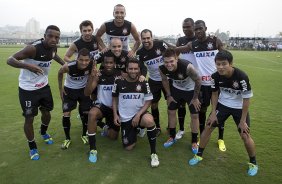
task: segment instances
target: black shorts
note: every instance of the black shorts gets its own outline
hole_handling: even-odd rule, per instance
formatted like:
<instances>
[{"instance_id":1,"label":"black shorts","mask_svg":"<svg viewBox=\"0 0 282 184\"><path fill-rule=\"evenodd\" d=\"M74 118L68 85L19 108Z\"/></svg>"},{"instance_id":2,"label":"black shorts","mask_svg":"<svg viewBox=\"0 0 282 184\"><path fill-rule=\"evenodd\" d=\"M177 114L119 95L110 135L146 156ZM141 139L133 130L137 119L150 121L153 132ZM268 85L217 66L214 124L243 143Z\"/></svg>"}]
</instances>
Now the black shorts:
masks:
<instances>
[{"instance_id":1,"label":"black shorts","mask_svg":"<svg viewBox=\"0 0 282 184\"><path fill-rule=\"evenodd\" d=\"M199 99L201 103L201 107L205 108L209 106L210 105L211 97L212 93L211 86L203 86L202 84L200 93L199 98Z\"/></svg>"},{"instance_id":2,"label":"black shorts","mask_svg":"<svg viewBox=\"0 0 282 184\"><path fill-rule=\"evenodd\" d=\"M113 112L112 108L109 107L101 103L95 103L93 106L93 108L98 108L101 112L102 113L104 118L106 119L106 123L109 127L109 128L114 130L118 132L119 132L120 128L120 127L115 125L114 123Z\"/></svg>"},{"instance_id":3,"label":"black shorts","mask_svg":"<svg viewBox=\"0 0 282 184\"><path fill-rule=\"evenodd\" d=\"M219 126L225 122L230 115L231 115L233 119L237 126L239 125L242 113L242 109L236 109L225 106L219 103L217 105L217 117ZM250 127L250 119L249 112L247 115L246 122L249 127ZM238 131L240 132L239 128Z\"/></svg>"},{"instance_id":4,"label":"black shorts","mask_svg":"<svg viewBox=\"0 0 282 184\"><path fill-rule=\"evenodd\" d=\"M65 87L64 88L64 89L67 95L64 94L63 97L64 99L62 107L64 113L65 112L70 112L75 109L76 109L77 105L77 101L79 104L79 108L80 112L82 112L89 111L91 106L92 101L91 100L89 96L85 96L84 93L84 88L78 89L73 89Z\"/></svg>"},{"instance_id":5,"label":"black shorts","mask_svg":"<svg viewBox=\"0 0 282 184\"><path fill-rule=\"evenodd\" d=\"M194 105L193 104L189 105L192 99L193 99L194 91L195 90L190 91L186 91L178 89L172 86L171 89L171 95L177 103L173 102L172 102L168 105L168 109L170 110L174 110L178 109L180 105L182 105L186 102L188 104L189 110L191 114L198 114L198 113L194 107Z\"/></svg>"},{"instance_id":6,"label":"black shorts","mask_svg":"<svg viewBox=\"0 0 282 184\"><path fill-rule=\"evenodd\" d=\"M145 128L140 126L141 118L142 120L143 115L148 113L150 112L144 112L140 117L140 122L139 122L137 127L133 127L132 124L132 119L126 122L122 122L121 125L121 130L122 142L124 147L127 147L135 143L136 143L137 139L137 132L138 134L137 128Z\"/></svg>"},{"instance_id":7,"label":"black shorts","mask_svg":"<svg viewBox=\"0 0 282 184\"><path fill-rule=\"evenodd\" d=\"M46 86L40 89L31 91L25 90L19 87L19 98L21 106L23 112L23 116L28 117L32 117L37 115L38 113L38 108L40 108L40 110L44 110L49 111L53 110L54 104L53 105L53 100L51 90L49 85L46 85Z\"/></svg>"},{"instance_id":8,"label":"black shorts","mask_svg":"<svg viewBox=\"0 0 282 184\"><path fill-rule=\"evenodd\" d=\"M153 98L152 103L156 103L159 102L159 101L161 97L161 93L162 91L165 97L166 95L166 94L162 84L162 81L155 81L149 78L149 80L148 81L151 92L153 94Z\"/></svg>"}]
</instances>

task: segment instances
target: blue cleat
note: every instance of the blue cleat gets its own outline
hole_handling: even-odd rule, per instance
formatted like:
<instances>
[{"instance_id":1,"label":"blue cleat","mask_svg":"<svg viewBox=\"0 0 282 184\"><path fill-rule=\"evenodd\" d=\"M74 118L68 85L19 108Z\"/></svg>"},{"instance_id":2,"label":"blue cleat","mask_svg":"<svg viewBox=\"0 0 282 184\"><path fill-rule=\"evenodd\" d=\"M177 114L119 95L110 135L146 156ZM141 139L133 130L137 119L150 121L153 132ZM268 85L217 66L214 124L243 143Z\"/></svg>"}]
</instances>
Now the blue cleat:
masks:
<instances>
[{"instance_id":1,"label":"blue cleat","mask_svg":"<svg viewBox=\"0 0 282 184\"><path fill-rule=\"evenodd\" d=\"M46 144L53 144L54 143L53 140L50 135L46 133L45 135L42 135L42 137L44 140Z\"/></svg>"},{"instance_id":2,"label":"blue cleat","mask_svg":"<svg viewBox=\"0 0 282 184\"><path fill-rule=\"evenodd\" d=\"M173 145L177 140L172 138L171 136L164 144L164 147L167 148Z\"/></svg>"},{"instance_id":3,"label":"blue cleat","mask_svg":"<svg viewBox=\"0 0 282 184\"><path fill-rule=\"evenodd\" d=\"M102 128L101 136L106 137L107 137L108 133L109 126L108 125L104 125L103 130Z\"/></svg>"},{"instance_id":4,"label":"blue cleat","mask_svg":"<svg viewBox=\"0 0 282 184\"><path fill-rule=\"evenodd\" d=\"M193 155L195 156L193 158L189 160L189 165L193 166L198 164L199 162L203 160L203 158L197 155Z\"/></svg>"},{"instance_id":5,"label":"blue cleat","mask_svg":"<svg viewBox=\"0 0 282 184\"><path fill-rule=\"evenodd\" d=\"M258 165L253 164L251 163L247 163L249 164L249 168L247 173L248 173L249 176L255 176L257 174L258 170Z\"/></svg>"},{"instance_id":6,"label":"blue cleat","mask_svg":"<svg viewBox=\"0 0 282 184\"><path fill-rule=\"evenodd\" d=\"M30 156L31 160L39 160L40 157L38 152L37 149L34 149L30 150Z\"/></svg>"},{"instance_id":7,"label":"blue cleat","mask_svg":"<svg viewBox=\"0 0 282 184\"><path fill-rule=\"evenodd\" d=\"M97 151L95 150L91 150L89 153L89 161L92 163L96 163L97 161Z\"/></svg>"}]
</instances>

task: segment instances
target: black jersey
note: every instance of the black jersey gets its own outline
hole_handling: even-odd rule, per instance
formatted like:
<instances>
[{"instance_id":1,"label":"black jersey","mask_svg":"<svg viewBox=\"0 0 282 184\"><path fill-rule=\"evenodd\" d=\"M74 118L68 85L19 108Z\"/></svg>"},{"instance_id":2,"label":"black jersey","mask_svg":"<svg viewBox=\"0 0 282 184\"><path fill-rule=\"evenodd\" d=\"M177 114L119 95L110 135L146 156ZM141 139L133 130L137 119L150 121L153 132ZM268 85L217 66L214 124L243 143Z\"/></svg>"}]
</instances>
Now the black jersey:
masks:
<instances>
[{"instance_id":1,"label":"black jersey","mask_svg":"<svg viewBox=\"0 0 282 184\"><path fill-rule=\"evenodd\" d=\"M138 50L136 54L138 57L140 62L144 63L146 66L148 70L149 74L149 78L155 81L161 81L161 77L158 69L160 65L163 65L163 60L162 53L166 50L168 46L162 41L155 41L153 42L153 46L152 48L148 50L143 47Z\"/></svg>"},{"instance_id":2,"label":"black jersey","mask_svg":"<svg viewBox=\"0 0 282 184\"><path fill-rule=\"evenodd\" d=\"M212 74L212 87L211 85L212 91L220 91L218 102L228 107L238 109L242 109L243 98L251 98L253 95L251 87L248 76L244 72L237 68L234 68L234 72L230 78L226 78L225 76L221 76L218 72Z\"/></svg>"},{"instance_id":3,"label":"black jersey","mask_svg":"<svg viewBox=\"0 0 282 184\"><path fill-rule=\"evenodd\" d=\"M131 22L124 20L124 24L120 27L118 27L114 24L114 20L111 20L105 23L106 30L107 42L109 45L112 38L118 38L122 41L123 49L124 50L128 51L129 49L129 36L131 32Z\"/></svg>"},{"instance_id":4,"label":"black jersey","mask_svg":"<svg viewBox=\"0 0 282 184\"><path fill-rule=\"evenodd\" d=\"M118 97L118 109L121 121L122 122L126 122L132 119L140 109L144 106L145 102L146 101L154 99L147 81L139 82L140 81L133 82L129 82L125 79L117 79L115 82L112 92L112 96L114 97Z\"/></svg>"},{"instance_id":5,"label":"black jersey","mask_svg":"<svg viewBox=\"0 0 282 184\"><path fill-rule=\"evenodd\" d=\"M97 101L95 102L101 103L109 107L112 107L112 89L115 81L120 75L121 77L121 71L117 69L114 69L111 73L107 73L103 70L102 69L101 74L99 77L97 89Z\"/></svg>"},{"instance_id":6,"label":"black jersey","mask_svg":"<svg viewBox=\"0 0 282 184\"><path fill-rule=\"evenodd\" d=\"M48 84L48 76L52 60L55 56L57 52L57 48L46 48L43 43L43 39L41 40L35 41L35 42L31 44L35 47L36 51L35 57L33 58L28 58L23 60L23 62L29 64L36 65L42 69L43 71L43 75L39 75L26 69L20 69L19 82L19 87L25 90L36 90L42 88Z\"/></svg>"},{"instance_id":7,"label":"black jersey","mask_svg":"<svg viewBox=\"0 0 282 184\"><path fill-rule=\"evenodd\" d=\"M98 44L95 36L93 35L92 34L92 38L90 42L87 42L82 39L82 37L81 37L74 41L75 46L76 45L78 53L82 48L84 48L89 49L90 53L92 59L96 53L97 54L99 50L98 49Z\"/></svg>"},{"instance_id":8,"label":"black jersey","mask_svg":"<svg viewBox=\"0 0 282 184\"><path fill-rule=\"evenodd\" d=\"M177 63L177 67L176 71L170 72L172 71L168 71L164 65L162 65L159 67L162 73L168 77L168 78L172 79L173 83L172 85L176 88L185 91L189 91L194 90L195 83L194 82L187 73L187 68L189 64L192 64L188 61L184 61L181 59L179 59Z\"/></svg>"},{"instance_id":9,"label":"black jersey","mask_svg":"<svg viewBox=\"0 0 282 184\"><path fill-rule=\"evenodd\" d=\"M192 51L188 51L190 52L184 52L180 53L179 58L184 60L189 61L193 64L193 66L197 68L196 61L194 54ZM192 42L196 40L196 37L188 38L187 36L183 36L183 37L178 38L178 45L175 46L179 47L177 46L183 46L190 42Z\"/></svg>"},{"instance_id":10,"label":"black jersey","mask_svg":"<svg viewBox=\"0 0 282 184\"><path fill-rule=\"evenodd\" d=\"M211 86L211 74L212 74L217 71L216 70L215 62L214 60L216 55L218 51L216 44L217 40L217 38L213 36L208 36L206 40L203 42L198 41L200 40L194 40L196 41L192 42L192 50L195 56L198 70L201 78L202 84L203 85L207 86Z\"/></svg>"},{"instance_id":11,"label":"black jersey","mask_svg":"<svg viewBox=\"0 0 282 184\"><path fill-rule=\"evenodd\" d=\"M93 64L92 60L85 69L82 70L78 69L77 62L76 60L73 61L68 63L69 72L67 74L64 85L65 86L68 88L75 89L80 89L85 87L88 79L88 76L91 72Z\"/></svg>"}]
</instances>

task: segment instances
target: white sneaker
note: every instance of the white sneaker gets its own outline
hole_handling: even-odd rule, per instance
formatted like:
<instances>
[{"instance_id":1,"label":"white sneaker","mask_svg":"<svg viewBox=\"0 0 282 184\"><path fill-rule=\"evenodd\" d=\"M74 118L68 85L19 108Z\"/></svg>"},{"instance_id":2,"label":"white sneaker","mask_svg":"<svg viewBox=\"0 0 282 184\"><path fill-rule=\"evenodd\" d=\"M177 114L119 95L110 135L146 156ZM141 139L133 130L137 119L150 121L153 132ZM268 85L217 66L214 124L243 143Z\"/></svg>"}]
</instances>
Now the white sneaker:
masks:
<instances>
[{"instance_id":1,"label":"white sneaker","mask_svg":"<svg viewBox=\"0 0 282 184\"><path fill-rule=\"evenodd\" d=\"M159 160L157 154L153 154L155 153L151 154L151 167L158 167L159 165Z\"/></svg>"},{"instance_id":2,"label":"white sneaker","mask_svg":"<svg viewBox=\"0 0 282 184\"><path fill-rule=\"evenodd\" d=\"M145 136L146 132L145 128L141 129L142 128L138 128L139 132L139 133L136 135L143 138Z\"/></svg>"},{"instance_id":3,"label":"white sneaker","mask_svg":"<svg viewBox=\"0 0 282 184\"><path fill-rule=\"evenodd\" d=\"M185 131L178 130L178 131L175 137L177 140L182 138L185 132Z\"/></svg>"}]
</instances>

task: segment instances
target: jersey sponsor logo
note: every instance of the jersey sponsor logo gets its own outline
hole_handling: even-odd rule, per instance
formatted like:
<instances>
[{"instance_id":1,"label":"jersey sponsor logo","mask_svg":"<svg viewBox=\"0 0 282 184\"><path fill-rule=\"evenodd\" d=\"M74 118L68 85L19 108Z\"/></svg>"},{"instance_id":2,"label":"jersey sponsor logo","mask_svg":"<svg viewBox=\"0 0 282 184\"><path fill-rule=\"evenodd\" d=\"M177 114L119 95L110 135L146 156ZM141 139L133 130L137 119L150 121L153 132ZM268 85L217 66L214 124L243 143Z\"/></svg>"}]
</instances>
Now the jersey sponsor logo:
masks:
<instances>
[{"instance_id":1,"label":"jersey sponsor logo","mask_svg":"<svg viewBox=\"0 0 282 184\"><path fill-rule=\"evenodd\" d=\"M247 84L245 80L240 81L241 84L243 89L242 90L243 92L248 91L247 86Z\"/></svg>"},{"instance_id":2,"label":"jersey sponsor logo","mask_svg":"<svg viewBox=\"0 0 282 184\"><path fill-rule=\"evenodd\" d=\"M111 86L104 86L102 89L105 91L112 91L113 87Z\"/></svg>"},{"instance_id":3,"label":"jersey sponsor logo","mask_svg":"<svg viewBox=\"0 0 282 184\"><path fill-rule=\"evenodd\" d=\"M163 58L161 57L157 58L154 59L150 60L149 60L145 62L147 66L161 63L162 65L163 61Z\"/></svg>"},{"instance_id":4,"label":"jersey sponsor logo","mask_svg":"<svg viewBox=\"0 0 282 184\"><path fill-rule=\"evenodd\" d=\"M112 32L111 33L115 31L116 30L111 30L108 32Z\"/></svg>"},{"instance_id":5,"label":"jersey sponsor logo","mask_svg":"<svg viewBox=\"0 0 282 184\"><path fill-rule=\"evenodd\" d=\"M125 87L120 88L123 90L127 88Z\"/></svg>"},{"instance_id":6,"label":"jersey sponsor logo","mask_svg":"<svg viewBox=\"0 0 282 184\"><path fill-rule=\"evenodd\" d=\"M39 57L43 58L47 55L42 55Z\"/></svg>"},{"instance_id":7,"label":"jersey sponsor logo","mask_svg":"<svg viewBox=\"0 0 282 184\"><path fill-rule=\"evenodd\" d=\"M214 57L215 56L215 52L213 51L211 52L202 52L196 53L196 55L194 56L199 57Z\"/></svg>"},{"instance_id":8,"label":"jersey sponsor logo","mask_svg":"<svg viewBox=\"0 0 282 184\"><path fill-rule=\"evenodd\" d=\"M212 42L208 42L207 45L207 49L209 49L209 50L213 49L213 43Z\"/></svg>"},{"instance_id":9,"label":"jersey sponsor logo","mask_svg":"<svg viewBox=\"0 0 282 184\"><path fill-rule=\"evenodd\" d=\"M114 36L115 37L110 37L110 40L114 38L118 38L123 42L127 41L128 37L127 39L127 35L126 37L122 37Z\"/></svg>"},{"instance_id":10,"label":"jersey sponsor logo","mask_svg":"<svg viewBox=\"0 0 282 184\"><path fill-rule=\"evenodd\" d=\"M143 89L142 88L140 84L139 83L136 87L136 91L139 92Z\"/></svg>"},{"instance_id":11,"label":"jersey sponsor logo","mask_svg":"<svg viewBox=\"0 0 282 184\"><path fill-rule=\"evenodd\" d=\"M81 76L77 77L70 77L72 80L79 81L84 79L84 76Z\"/></svg>"},{"instance_id":12,"label":"jersey sponsor logo","mask_svg":"<svg viewBox=\"0 0 282 184\"><path fill-rule=\"evenodd\" d=\"M47 62L42 62L38 64L38 66L43 67L49 67L51 65L51 61Z\"/></svg>"},{"instance_id":13,"label":"jersey sponsor logo","mask_svg":"<svg viewBox=\"0 0 282 184\"><path fill-rule=\"evenodd\" d=\"M35 87L40 88L44 86L45 82L40 83L36 84L35 83Z\"/></svg>"},{"instance_id":14,"label":"jersey sponsor logo","mask_svg":"<svg viewBox=\"0 0 282 184\"><path fill-rule=\"evenodd\" d=\"M241 91L239 90L237 90L229 88L221 88L222 91L232 94L239 95L241 94Z\"/></svg>"},{"instance_id":15,"label":"jersey sponsor logo","mask_svg":"<svg viewBox=\"0 0 282 184\"><path fill-rule=\"evenodd\" d=\"M141 97L141 95L139 94L129 94L125 95L122 95L122 98L125 99L140 99Z\"/></svg>"}]
</instances>

